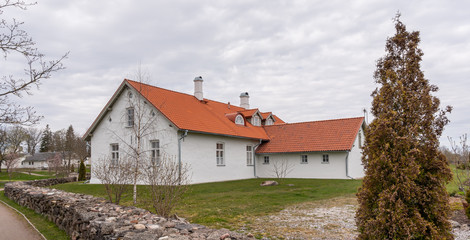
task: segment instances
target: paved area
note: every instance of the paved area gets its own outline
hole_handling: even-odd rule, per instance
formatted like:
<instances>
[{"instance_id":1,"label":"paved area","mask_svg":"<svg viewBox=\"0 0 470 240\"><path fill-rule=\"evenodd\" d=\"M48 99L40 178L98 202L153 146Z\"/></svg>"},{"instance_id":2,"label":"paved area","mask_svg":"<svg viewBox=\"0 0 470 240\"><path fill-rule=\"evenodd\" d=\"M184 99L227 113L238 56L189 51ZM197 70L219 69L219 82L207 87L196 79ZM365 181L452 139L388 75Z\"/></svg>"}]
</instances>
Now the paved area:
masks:
<instances>
[{"instance_id":1,"label":"paved area","mask_svg":"<svg viewBox=\"0 0 470 240\"><path fill-rule=\"evenodd\" d=\"M32 173L25 172L21 172L21 173L30 175L35 176L45 176L47 175L36 174L38 173L34 173L30 172Z\"/></svg>"},{"instance_id":2,"label":"paved area","mask_svg":"<svg viewBox=\"0 0 470 240\"><path fill-rule=\"evenodd\" d=\"M41 240L43 239L36 230L32 228L26 220L12 209L0 202L0 240L12 240L16 239L27 240ZM0 194L4 194L1 191Z\"/></svg>"}]
</instances>

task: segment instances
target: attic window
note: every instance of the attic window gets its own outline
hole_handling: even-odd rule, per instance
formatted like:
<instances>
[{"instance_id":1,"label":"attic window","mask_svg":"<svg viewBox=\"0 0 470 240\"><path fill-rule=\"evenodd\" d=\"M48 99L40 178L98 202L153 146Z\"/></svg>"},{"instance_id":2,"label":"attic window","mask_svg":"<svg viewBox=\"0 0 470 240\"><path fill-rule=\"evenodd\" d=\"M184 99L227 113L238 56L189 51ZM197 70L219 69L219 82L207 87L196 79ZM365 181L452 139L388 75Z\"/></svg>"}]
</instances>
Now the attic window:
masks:
<instances>
[{"instance_id":1,"label":"attic window","mask_svg":"<svg viewBox=\"0 0 470 240\"><path fill-rule=\"evenodd\" d=\"M128 97L131 99L133 96L132 92L128 92Z\"/></svg>"},{"instance_id":2,"label":"attic window","mask_svg":"<svg viewBox=\"0 0 470 240\"><path fill-rule=\"evenodd\" d=\"M241 115L237 115L235 119L235 123L239 125L244 125L244 119Z\"/></svg>"},{"instance_id":3,"label":"attic window","mask_svg":"<svg viewBox=\"0 0 470 240\"><path fill-rule=\"evenodd\" d=\"M153 109L150 113L151 116L154 117L156 115Z\"/></svg>"},{"instance_id":4,"label":"attic window","mask_svg":"<svg viewBox=\"0 0 470 240\"><path fill-rule=\"evenodd\" d=\"M261 120L259 116L257 115L256 115L252 117L252 125L256 126L260 126L261 124Z\"/></svg>"},{"instance_id":5,"label":"attic window","mask_svg":"<svg viewBox=\"0 0 470 240\"><path fill-rule=\"evenodd\" d=\"M266 119L265 125L273 125L273 119L270 117Z\"/></svg>"}]
</instances>

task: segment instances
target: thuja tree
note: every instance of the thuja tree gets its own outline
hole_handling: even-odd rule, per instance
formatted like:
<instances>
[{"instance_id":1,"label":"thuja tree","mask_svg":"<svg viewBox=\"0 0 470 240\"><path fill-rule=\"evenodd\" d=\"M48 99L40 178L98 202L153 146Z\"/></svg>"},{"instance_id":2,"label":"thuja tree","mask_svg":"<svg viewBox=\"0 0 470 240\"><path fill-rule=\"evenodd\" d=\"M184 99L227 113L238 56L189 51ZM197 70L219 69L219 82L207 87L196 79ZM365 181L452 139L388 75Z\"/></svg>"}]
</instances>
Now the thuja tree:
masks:
<instances>
[{"instance_id":1,"label":"thuja tree","mask_svg":"<svg viewBox=\"0 0 470 240\"><path fill-rule=\"evenodd\" d=\"M395 22L396 34L386 40L386 55L378 60L374 78L379 87L372 93L372 113L375 117L366 130L366 142L363 149L363 162L365 169L365 176L358 194L359 207L355 217L359 232L359 239L453 239L448 218L449 209L445 183L451 180L452 174L444 156L438 149L439 137L448 121L445 114L451 111L451 106L441 111L439 99L431 94L439 89L430 84L420 69L423 52L417 47L420 41L419 32L408 32L398 13Z\"/></svg>"}]
</instances>

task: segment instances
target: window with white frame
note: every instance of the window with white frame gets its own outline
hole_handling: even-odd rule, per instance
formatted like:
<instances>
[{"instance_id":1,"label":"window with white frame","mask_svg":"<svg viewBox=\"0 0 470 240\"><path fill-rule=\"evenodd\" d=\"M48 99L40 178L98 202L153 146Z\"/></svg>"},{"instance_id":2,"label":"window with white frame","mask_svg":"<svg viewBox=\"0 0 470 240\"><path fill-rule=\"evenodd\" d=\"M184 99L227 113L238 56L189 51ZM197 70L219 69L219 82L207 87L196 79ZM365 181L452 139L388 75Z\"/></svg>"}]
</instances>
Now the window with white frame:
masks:
<instances>
[{"instance_id":1,"label":"window with white frame","mask_svg":"<svg viewBox=\"0 0 470 240\"><path fill-rule=\"evenodd\" d=\"M134 108L128 108L126 109L127 121L127 127L133 127L134 125Z\"/></svg>"},{"instance_id":2,"label":"window with white frame","mask_svg":"<svg viewBox=\"0 0 470 240\"><path fill-rule=\"evenodd\" d=\"M261 124L261 120L259 116L257 115L256 115L252 117L252 125L256 126L260 126Z\"/></svg>"},{"instance_id":3,"label":"window with white frame","mask_svg":"<svg viewBox=\"0 0 470 240\"><path fill-rule=\"evenodd\" d=\"M269 164L270 162L270 157L268 156L264 156L263 163L264 164Z\"/></svg>"},{"instance_id":4,"label":"window with white frame","mask_svg":"<svg viewBox=\"0 0 470 240\"><path fill-rule=\"evenodd\" d=\"M253 147L251 145L247 145L246 148L247 160L247 164L248 166L252 166L253 164Z\"/></svg>"},{"instance_id":5,"label":"window with white frame","mask_svg":"<svg viewBox=\"0 0 470 240\"><path fill-rule=\"evenodd\" d=\"M322 163L324 164L328 164L329 162L329 155L327 154L323 154L322 159Z\"/></svg>"},{"instance_id":6,"label":"window with white frame","mask_svg":"<svg viewBox=\"0 0 470 240\"><path fill-rule=\"evenodd\" d=\"M239 125L244 125L244 119L241 115L237 115L235 119L235 123Z\"/></svg>"},{"instance_id":7,"label":"window with white frame","mask_svg":"<svg viewBox=\"0 0 470 240\"><path fill-rule=\"evenodd\" d=\"M112 165L116 165L118 164L119 156L119 144L115 143L114 144L110 144L111 152L111 163Z\"/></svg>"},{"instance_id":8,"label":"window with white frame","mask_svg":"<svg viewBox=\"0 0 470 240\"><path fill-rule=\"evenodd\" d=\"M308 162L308 155L301 155L301 163L303 164L307 164Z\"/></svg>"},{"instance_id":9,"label":"window with white frame","mask_svg":"<svg viewBox=\"0 0 470 240\"><path fill-rule=\"evenodd\" d=\"M224 143L216 143L216 158L217 166L223 166L225 165L224 156Z\"/></svg>"},{"instance_id":10,"label":"window with white frame","mask_svg":"<svg viewBox=\"0 0 470 240\"><path fill-rule=\"evenodd\" d=\"M272 118L270 117L269 116L266 120L265 125L273 125L273 123L274 123Z\"/></svg>"},{"instance_id":11,"label":"window with white frame","mask_svg":"<svg viewBox=\"0 0 470 240\"><path fill-rule=\"evenodd\" d=\"M150 143L150 148L151 160L152 164L159 164L160 162L160 147L159 140L151 140Z\"/></svg>"}]
</instances>

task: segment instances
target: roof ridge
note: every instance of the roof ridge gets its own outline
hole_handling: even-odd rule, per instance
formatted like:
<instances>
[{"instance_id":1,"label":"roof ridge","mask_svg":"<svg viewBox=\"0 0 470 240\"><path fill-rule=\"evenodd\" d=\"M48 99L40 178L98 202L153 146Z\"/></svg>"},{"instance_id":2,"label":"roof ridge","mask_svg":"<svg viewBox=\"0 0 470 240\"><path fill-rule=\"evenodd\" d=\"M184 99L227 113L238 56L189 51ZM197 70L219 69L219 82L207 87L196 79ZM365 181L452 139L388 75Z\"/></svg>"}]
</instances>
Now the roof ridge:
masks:
<instances>
[{"instance_id":1,"label":"roof ridge","mask_svg":"<svg viewBox=\"0 0 470 240\"><path fill-rule=\"evenodd\" d=\"M351 118L347 118L329 119L324 120L306 121L301 122L285 123L278 124L272 125L268 125L264 127L267 127L280 126L285 125L289 125L304 124L308 123L323 122L339 121L344 120L360 119L364 119L364 117L349 117Z\"/></svg>"},{"instance_id":2,"label":"roof ridge","mask_svg":"<svg viewBox=\"0 0 470 240\"><path fill-rule=\"evenodd\" d=\"M143 83L125 78L124 80L126 81L133 82L139 84L145 85L151 87L156 88L167 91L179 94L186 95L192 97L194 97L194 95L182 92L178 92L178 91L165 88L152 85L151 84ZM204 101L208 101L216 103L225 104L223 105L228 105L228 101L227 103L220 101L210 99L206 98L203 98ZM238 107L243 109L245 109L239 106L230 104L230 106L233 106ZM245 110L241 110L239 111L243 111Z\"/></svg>"}]
</instances>

